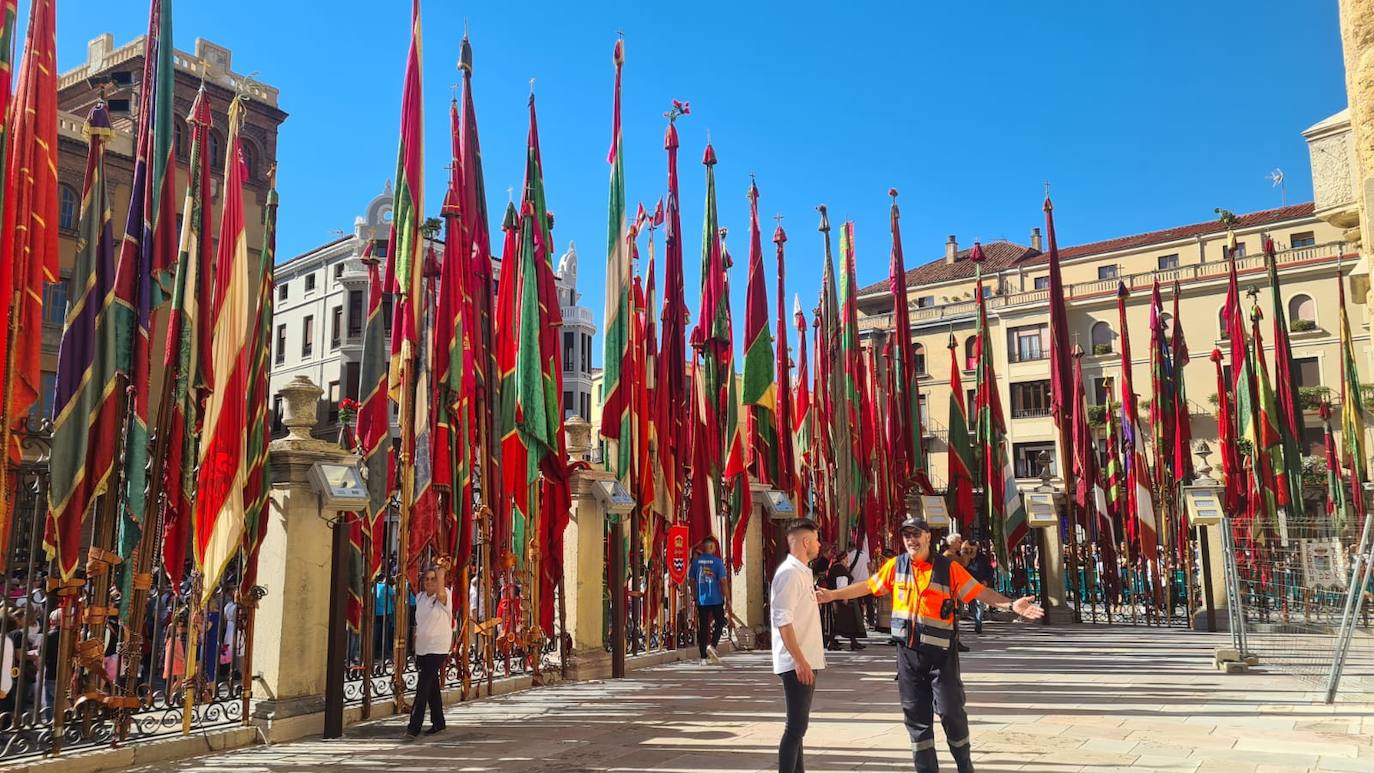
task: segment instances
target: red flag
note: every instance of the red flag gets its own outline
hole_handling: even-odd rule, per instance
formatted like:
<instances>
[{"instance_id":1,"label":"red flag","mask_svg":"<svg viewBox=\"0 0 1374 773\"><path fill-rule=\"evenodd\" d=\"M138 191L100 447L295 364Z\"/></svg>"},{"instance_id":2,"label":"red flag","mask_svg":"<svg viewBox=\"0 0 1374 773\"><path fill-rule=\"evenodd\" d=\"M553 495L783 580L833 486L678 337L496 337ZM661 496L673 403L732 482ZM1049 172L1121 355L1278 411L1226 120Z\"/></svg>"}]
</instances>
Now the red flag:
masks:
<instances>
[{"instance_id":1,"label":"red flag","mask_svg":"<svg viewBox=\"0 0 1374 773\"><path fill-rule=\"evenodd\" d=\"M687 104L674 101L665 135L668 172L668 190L666 205L664 298L662 316L662 343L660 347L660 370L657 413L663 422L659 431L660 455L668 486L667 498L670 522L676 522L682 515L681 504L687 481L686 472L691 466L691 427L689 420L691 405L686 365L689 355L686 348L684 329L688 319L684 288L682 239L677 164L678 138L674 123L676 118L689 112Z\"/></svg>"},{"instance_id":2,"label":"red flag","mask_svg":"<svg viewBox=\"0 0 1374 773\"><path fill-rule=\"evenodd\" d=\"M34 0L30 11L28 31L5 136L4 161L3 217L0 221L0 308L5 308L10 332L6 349L0 349L0 382L13 390L1 412L10 425L28 412L41 396L42 335L32 334L42 328L42 300L46 284L58 281L58 201L57 68L54 0ZM7 451L15 461L22 455L16 442ZM9 522L0 518L0 528ZM8 503L10 494L1 492ZM9 441L9 427L4 436Z\"/></svg>"},{"instance_id":3,"label":"red flag","mask_svg":"<svg viewBox=\"0 0 1374 773\"><path fill-rule=\"evenodd\" d=\"M777 489L787 492L795 488L796 480L794 439L791 432L792 402L791 362L785 314L785 280L784 247L787 236L779 224L772 238L776 246L777 279L776 322L777 335L775 343L777 394L776 424L777 428Z\"/></svg>"},{"instance_id":4,"label":"red flag","mask_svg":"<svg viewBox=\"0 0 1374 773\"><path fill-rule=\"evenodd\" d=\"M1048 294L1050 325L1051 412L1061 430L1061 441L1067 444L1061 451L1063 461L1074 459L1072 432L1063 425L1072 419L1073 412L1071 408L1073 381L1070 353L1071 349L1063 283L1053 217L1053 204L1047 195L1043 207L1046 219L1046 234L1048 242ZM1066 471L1071 465L1065 464L1059 468Z\"/></svg>"}]
</instances>

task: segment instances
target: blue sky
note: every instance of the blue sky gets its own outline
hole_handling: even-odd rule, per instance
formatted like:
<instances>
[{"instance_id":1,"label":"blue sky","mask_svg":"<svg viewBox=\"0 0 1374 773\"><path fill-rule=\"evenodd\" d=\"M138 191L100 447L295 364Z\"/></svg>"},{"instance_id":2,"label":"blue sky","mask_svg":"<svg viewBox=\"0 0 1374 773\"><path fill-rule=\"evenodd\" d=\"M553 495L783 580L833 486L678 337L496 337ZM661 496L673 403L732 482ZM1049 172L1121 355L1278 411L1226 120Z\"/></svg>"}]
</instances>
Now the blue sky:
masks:
<instances>
[{"instance_id":1,"label":"blue sky","mask_svg":"<svg viewBox=\"0 0 1374 773\"><path fill-rule=\"evenodd\" d=\"M582 301L599 318L602 306L614 39L625 33L624 129L629 199L651 206L666 190L663 113L674 97L690 101L693 114L679 121L688 303L695 310L704 181L700 159L708 130L716 150L721 225L729 227L737 324L742 324L748 233L747 176L757 174L772 296L772 214L786 216L789 294L799 292L809 316L819 285L821 247L814 205L827 202L833 220L854 219L860 285L887 277L887 189L899 189L908 267L940 256L949 233L963 245L1005 237L1026 244L1031 227L1042 225L1043 181L1052 181L1061 243L1072 244L1209 219L1215 206L1242 212L1280 205L1280 194L1265 177L1276 166L1287 172L1287 202L1311 200L1310 170L1300 131L1346 105L1336 2L982 3L676 3L463 3L423 1L427 211L438 214L448 159L447 112L465 16L475 50L475 92L491 214L500 217L508 187L521 185L530 77L535 78L549 205L557 216L556 241L578 244ZM233 49L233 67L281 89L281 107L290 114L279 137L280 255L287 258L336 237L393 174L410 4L405 0L298 2L176 0L174 42L185 51L201 36ZM108 30L120 45L145 30L147 3L123 0L66 0L58 5L59 64L63 71L84 61L86 41Z\"/></svg>"}]
</instances>

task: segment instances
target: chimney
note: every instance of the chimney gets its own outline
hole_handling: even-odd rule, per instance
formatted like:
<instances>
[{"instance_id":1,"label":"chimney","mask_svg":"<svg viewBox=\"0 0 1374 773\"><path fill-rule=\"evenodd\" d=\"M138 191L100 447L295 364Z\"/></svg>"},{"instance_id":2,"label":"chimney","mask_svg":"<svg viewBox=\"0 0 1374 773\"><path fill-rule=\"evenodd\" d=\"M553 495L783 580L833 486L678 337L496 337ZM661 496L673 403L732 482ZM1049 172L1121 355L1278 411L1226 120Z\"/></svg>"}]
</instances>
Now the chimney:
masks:
<instances>
[{"instance_id":1,"label":"chimney","mask_svg":"<svg viewBox=\"0 0 1374 773\"><path fill-rule=\"evenodd\" d=\"M1033 227L1031 234L1031 247L1038 252L1043 252L1043 247L1041 229L1038 227Z\"/></svg>"},{"instance_id":2,"label":"chimney","mask_svg":"<svg viewBox=\"0 0 1374 773\"><path fill-rule=\"evenodd\" d=\"M959 249L955 235L951 234L948 238L945 248L945 264L953 264L956 260Z\"/></svg>"}]
</instances>

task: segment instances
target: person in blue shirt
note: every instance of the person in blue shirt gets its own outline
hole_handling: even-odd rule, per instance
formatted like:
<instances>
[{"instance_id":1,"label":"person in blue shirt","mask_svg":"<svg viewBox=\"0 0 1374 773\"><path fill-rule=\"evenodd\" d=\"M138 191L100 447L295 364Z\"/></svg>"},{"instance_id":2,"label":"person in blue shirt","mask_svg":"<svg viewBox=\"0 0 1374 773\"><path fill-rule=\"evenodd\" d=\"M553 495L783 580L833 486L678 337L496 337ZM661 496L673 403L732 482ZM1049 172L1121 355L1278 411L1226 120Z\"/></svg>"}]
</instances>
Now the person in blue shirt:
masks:
<instances>
[{"instance_id":1,"label":"person in blue shirt","mask_svg":"<svg viewBox=\"0 0 1374 773\"><path fill-rule=\"evenodd\" d=\"M727 577L725 564L718 554L718 544L714 537L709 536L703 541L702 550L692 561L689 576L694 586L697 604L697 642L701 663L721 662L716 649L725 626L723 585Z\"/></svg>"}]
</instances>

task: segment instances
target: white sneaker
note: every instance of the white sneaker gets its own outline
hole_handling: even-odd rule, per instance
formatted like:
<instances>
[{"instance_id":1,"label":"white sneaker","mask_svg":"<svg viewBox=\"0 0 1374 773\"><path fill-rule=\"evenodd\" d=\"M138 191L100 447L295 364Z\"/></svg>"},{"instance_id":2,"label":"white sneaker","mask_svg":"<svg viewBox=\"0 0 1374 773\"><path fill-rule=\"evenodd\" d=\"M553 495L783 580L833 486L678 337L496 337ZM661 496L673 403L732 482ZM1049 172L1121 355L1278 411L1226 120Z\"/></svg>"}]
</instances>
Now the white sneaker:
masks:
<instances>
[{"instance_id":1,"label":"white sneaker","mask_svg":"<svg viewBox=\"0 0 1374 773\"><path fill-rule=\"evenodd\" d=\"M720 663L721 659L718 654L714 646L708 646L707 651L708 657L710 661L716 663Z\"/></svg>"},{"instance_id":2,"label":"white sneaker","mask_svg":"<svg viewBox=\"0 0 1374 773\"><path fill-rule=\"evenodd\" d=\"M703 666L707 666L710 662L707 658L703 658L699 660L699 665Z\"/></svg>"}]
</instances>

